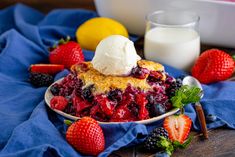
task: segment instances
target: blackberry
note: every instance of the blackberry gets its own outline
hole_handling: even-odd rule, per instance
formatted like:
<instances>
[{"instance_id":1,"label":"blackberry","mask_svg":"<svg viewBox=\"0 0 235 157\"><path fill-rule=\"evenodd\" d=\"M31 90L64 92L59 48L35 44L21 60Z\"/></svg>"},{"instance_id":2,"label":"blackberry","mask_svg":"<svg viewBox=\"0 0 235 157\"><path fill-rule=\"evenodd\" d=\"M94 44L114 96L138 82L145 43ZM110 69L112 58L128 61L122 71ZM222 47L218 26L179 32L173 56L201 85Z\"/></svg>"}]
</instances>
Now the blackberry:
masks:
<instances>
[{"instance_id":1,"label":"blackberry","mask_svg":"<svg viewBox=\"0 0 235 157\"><path fill-rule=\"evenodd\" d=\"M162 139L163 136L166 139L168 139L168 132L162 127L159 128L155 128L149 135L144 142L144 147L146 150L153 151L158 151L162 149L160 148L159 148L158 144Z\"/></svg>"},{"instance_id":2,"label":"blackberry","mask_svg":"<svg viewBox=\"0 0 235 157\"><path fill-rule=\"evenodd\" d=\"M138 117L139 113L139 107L136 103L132 103L127 106L130 111L134 116Z\"/></svg>"},{"instance_id":3,"label":"blackberry","mask_svg":"<svg viewBox=\"0 0 235 157\"><path fill-rule=\"evenodd\" d=\"M122 100L122 91L119 89L113 89L115 90L111 90L108 94L108 98L113 101L117 101L118 102Z\"/></svg>"},{"instance_id":4,"label":"blackberry","mask_svg":"<svg viewBox=\"0 0 235 157\"><path fill-rule=\"evenodd\" d=\"M177 89L178 90L182 85L182 79L181 78L177 78L176 80L172 82L168 88L166 89L166 93L170 98L174 96Z\"/></svg>"},{"instance_id":5,"label":"blackberry","mask_svg":"<svg viewBox=\"0 0 235 157\"><path fill-rule=\"evenodd\" d=\"M35 86L35 87L39 87L48 86L52 84L54 79L53 76L47 74L37 73L30 73L29 79L31 84Z\"/></svg>"}]
</instances>

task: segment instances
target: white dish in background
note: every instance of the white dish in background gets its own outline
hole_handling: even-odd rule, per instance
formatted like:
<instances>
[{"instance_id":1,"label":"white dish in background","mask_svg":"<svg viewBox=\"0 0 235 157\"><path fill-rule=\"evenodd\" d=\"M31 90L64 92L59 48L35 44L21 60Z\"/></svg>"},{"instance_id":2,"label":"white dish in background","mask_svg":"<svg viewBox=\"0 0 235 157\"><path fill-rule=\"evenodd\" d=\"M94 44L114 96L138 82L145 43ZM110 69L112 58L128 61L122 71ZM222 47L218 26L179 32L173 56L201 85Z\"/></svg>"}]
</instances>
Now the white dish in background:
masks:
<instances>
[{"instance_id":1,"label":"white dish in background","mask_svg":"<svg viewBox=\"0 0 235 157\"><path fill-rule=\"evenodd\" d=\"M212 0L95 0L95 4L99 15L115 19L125 25L130 33L140 35L144 35L145 29L145 16L149 13L154 11L163 10L187 10L195 12L200 16L200 21L199 30L202 43L213 45L235 48L235 3L231 2L218 1Z\"/></svg>"},{"instance_id":2,"label":"white dish in background","mask_svg":"<svg viewBox=\"0 0 235 157\"><path fill-rule=\"evenodd\" d=\"M50 105L50 100L51 100L53 96L51 92L50 93L50 88L53 84L61 82L63 78L60 79L52 84L52 85L48 87L45 93L44 98L44 99L46 103L49 107L50 108L57 113L62 116L68 119L73 120L77 120L81 118L74 116L73 116L64 112L60 111L61 110L52 109ZM180 110L176 108L162 115L152 118L140 121L135 121L136 123L143 124L149 124L160 120L164 118L174 114L178 112ZM125 122L98 122L101 124L116 124L123 123Z\"/></svg>"}]
</instances>

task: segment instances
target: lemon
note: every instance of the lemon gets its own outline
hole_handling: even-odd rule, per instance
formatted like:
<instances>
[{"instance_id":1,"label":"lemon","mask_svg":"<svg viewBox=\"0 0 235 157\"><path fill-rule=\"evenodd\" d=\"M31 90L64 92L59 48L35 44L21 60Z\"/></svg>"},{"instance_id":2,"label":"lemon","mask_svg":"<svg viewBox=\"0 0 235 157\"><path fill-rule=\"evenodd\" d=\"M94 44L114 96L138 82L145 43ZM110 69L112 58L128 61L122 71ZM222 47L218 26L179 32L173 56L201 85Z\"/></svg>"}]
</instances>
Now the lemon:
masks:
<instances>
[{"instance_id":1,"label":"lemon","mask_svg":"<svg viewBox=\"0 0 235 157\"><path fill-rule=\"evenodd\" d=\"M78 28L76 32L76 37L78 42L82 48L89 50L95 50L97 46L100 41L108 36L113 35L122 35L126 37L128 37L128 33L126 28L120 23L119 22L109 18L101 17L96 17L98 18L93 18L89 20L84 23L79 27Z\"/></svg>"}]
</instances>

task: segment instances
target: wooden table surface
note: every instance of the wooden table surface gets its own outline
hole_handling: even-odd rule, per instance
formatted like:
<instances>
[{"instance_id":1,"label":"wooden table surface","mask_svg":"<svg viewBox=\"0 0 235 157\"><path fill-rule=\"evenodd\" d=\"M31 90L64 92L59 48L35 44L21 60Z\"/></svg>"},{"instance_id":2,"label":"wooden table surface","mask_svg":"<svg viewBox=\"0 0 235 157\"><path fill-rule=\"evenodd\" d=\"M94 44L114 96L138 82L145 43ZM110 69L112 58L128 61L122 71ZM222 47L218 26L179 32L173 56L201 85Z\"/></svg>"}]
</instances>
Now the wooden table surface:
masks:
<instances>
[{"instance_id":1,"label":"wooden table surface","mask_svg":"<svg viewBox=\"0 0 235 157\"><path fill-rule=\"evenodd\" d=\"M173 155L173 157L235 157L235 130L230 130L226 128L217 128L219 129L209 130L209 140L203 140L200 134L195 132L190 132L194 137L192 142L188 148L184 150L177 150ZM26 4L43 12L46 13L53 9L58 8L83 8L93 10L95 10L95 6L92 0L0 0L0 8L4 8L15 3L20 2ZM124 148L113 153L109 156L114 157L148 157L153 155L148 152L144 152L139 149L139 146L134 146L136 147ZM143 57L143 40L139 40L135 45L137 50L139 54ZM226 50L231 53L235 54L235 49L228 49L220 48ZM202 50L210 48L212 46L206 46L202 46Z\"/></svg>"}]
</instances>

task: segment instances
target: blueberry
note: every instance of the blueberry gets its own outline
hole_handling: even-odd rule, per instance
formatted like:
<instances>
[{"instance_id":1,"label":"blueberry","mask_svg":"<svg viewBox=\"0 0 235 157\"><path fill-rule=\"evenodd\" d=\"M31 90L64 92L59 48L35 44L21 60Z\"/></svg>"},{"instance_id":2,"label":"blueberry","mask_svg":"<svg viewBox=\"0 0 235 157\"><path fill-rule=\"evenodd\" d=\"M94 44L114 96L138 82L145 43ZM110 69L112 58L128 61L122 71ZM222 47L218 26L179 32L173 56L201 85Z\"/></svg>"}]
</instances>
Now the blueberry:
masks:
<instances>
[{"instance_id":1,"label":"blueberry","mask_svg":"<svg viewBox=\"0 0 235 157\"><path fill-rule=\"evenodd\" d=\"M208 122L212 122L216 121L217 117L215 115L209 114L206 116L206 121Z\"/></svg>"},{"instance_id":2,"label":"blueberry","mask_svg":"<svg viewBox=\"0 0 235 157\"><path fill-rule=\"evenodd\" d=\"M58 84L53 84L55 85L52 85L50 89L51 93L55 96L59 95L60 89Z\"/></svg>"},{"instance_id":3,"label":"blueberry","mask_svg":"<svg viewBox=\"0 0 235 157\"><path fill-rule=\"evenodd\" d=\"M149 72L149 70L148 69L137 66L138 67L133 68L131 72L131 75L134 77L141 79L145 79L147 75Z\"/></svg>"},{"instance_id":4,"label":"blueberry","mask_svg":"<svg viewBox=\"0 0 235 157\"><path fill-rule=\"evenodd\" d=\"M89 101L90 103L92 101L94 97L92 93L94 86L95 85L91 85L87 87L82 90L82 94L83 98Z\"/></svg>"},{"instance_id":5,"label":"blueberry","mask_svg":"<svg viewBox=\"0 0 235 157\"><path fill-rule=\"evenodd\" d=\"M164 106L160 104L155 104L151 106L151 117L153 117L161 115L167 112L166 111L166 110Z\"/></svg>"},{"instance_id":6,"label":"blueberry","mask_svg":"<svg viewBox=\"0 0 235 157\"><path fill-rule=\"evenodd\" d=\"M156 157L170 157L168 153L164 152L158 152L153 156Z\"/></svg>"}]
</instances>

